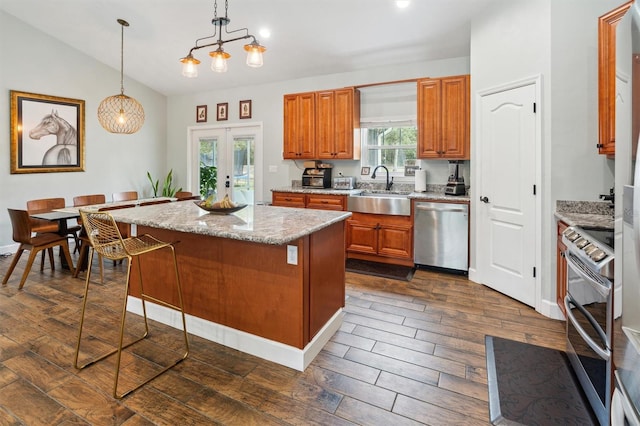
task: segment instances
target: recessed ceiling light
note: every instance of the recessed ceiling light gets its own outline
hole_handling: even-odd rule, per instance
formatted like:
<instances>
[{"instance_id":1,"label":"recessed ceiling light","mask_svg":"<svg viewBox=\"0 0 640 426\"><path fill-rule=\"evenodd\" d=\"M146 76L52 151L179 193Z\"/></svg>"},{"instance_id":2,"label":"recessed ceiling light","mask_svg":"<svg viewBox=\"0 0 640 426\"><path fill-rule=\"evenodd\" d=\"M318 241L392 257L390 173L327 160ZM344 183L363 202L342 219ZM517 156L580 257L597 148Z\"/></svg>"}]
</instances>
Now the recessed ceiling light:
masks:
<instances>
[{"instance_id":1,"label":"recessed ceiling light","mask_svg":"<svg viewBox=\"0 0 640 426\"><path fill-rule=\"evenodd\" d=\"M409 6L410 2L410 0L396 0L396 6L401 9L406 8Z\"/></svg>"},{"instance_id":2,"label":"recessed ceiling light","mask_svg":"<svg viewBox=\"0 0 640 426\"><path fill-rule=\"evenodd\" d=\"M269 38L271 35L271 31L267 28L263 28L259 30L259 33L262 38Z\"/></svg>"}]
</instances>

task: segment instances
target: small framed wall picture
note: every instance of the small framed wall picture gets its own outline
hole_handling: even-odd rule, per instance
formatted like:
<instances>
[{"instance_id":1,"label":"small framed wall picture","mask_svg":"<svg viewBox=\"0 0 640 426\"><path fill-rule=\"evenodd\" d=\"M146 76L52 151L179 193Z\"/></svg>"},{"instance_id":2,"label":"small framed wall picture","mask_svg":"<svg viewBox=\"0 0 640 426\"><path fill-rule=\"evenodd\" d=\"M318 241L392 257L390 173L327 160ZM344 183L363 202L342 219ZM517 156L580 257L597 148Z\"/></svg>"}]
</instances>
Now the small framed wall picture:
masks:
<instances>
[{"instance_id":1,"label":"small framed wall picture","mask_svg":"<svg viewBox=\"0 0 640 426\"><path fill-rule=\"evenodd\" d=\"M251 100L243 100L239 101L239 118L242 119L248 119L252 117L252 107Z\"/></svg>"},{"instance_id":2,"label":"small framed wall picture","mask_svg":"<svg viewBox=\"0 0 640 426\"><path fill-rule=\"evenodd\" d=\"M217 106L217 121L223 121L228 120L228 103L218 103Z\"/></svg>"},{"instance_id":3,"label":"small framed wall picture","mask_svg":"<svg viewBox=\"0 0 640 426\"><path fill-rule=\"evenodd\" d=\"M206 122L207 120L207 105L200 105L196 107L196 122L200 123L202 122Z\"/></svg>"},{"instance_id":4,"label":"small framed wall picture","mask_svg":"<svg viewBox=\"0 0 640 426\"><path fill-rule=\"evenodd\" d=\"M365 176L369 175L370 171L370 167L362 167L361 170L361 175Z\"/></svg>"}]
</instances>

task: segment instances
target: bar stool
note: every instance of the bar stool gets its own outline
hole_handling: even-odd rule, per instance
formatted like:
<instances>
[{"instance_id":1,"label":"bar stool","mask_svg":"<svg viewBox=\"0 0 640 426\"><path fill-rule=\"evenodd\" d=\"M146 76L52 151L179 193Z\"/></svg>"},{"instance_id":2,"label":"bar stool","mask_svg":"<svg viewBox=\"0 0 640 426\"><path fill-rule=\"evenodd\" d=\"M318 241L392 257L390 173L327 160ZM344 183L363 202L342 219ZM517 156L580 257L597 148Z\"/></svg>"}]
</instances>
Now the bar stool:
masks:
<instances>
[{"instance_id":1,"label":"bar stool","mask_svg":"<svg viewBox=\"0 0 640 426\"><path fill-rule=\"evenodd\" d=\"M147 234L123 239L113 218L108 212L91 212L80 210L81 218L91 243L91 247L88 265L92 265L93 253L98 252L101 256L115 261L127 258L127 271L119 334L118 347L79 366L78 362L90 283L91 267L88 268L79 330L74 360L75 368L82 369L99 361L117 352L113 393L113 397L119 399L142 386L187 358L189 351L189 344L186 326L183 299L175 252L173 245L159 240ZM117 394L122 350L144 339L149 333L149 329L146 311L146 300L154 303L180 312L182 321L182 329L184 338L185 352L180 358L162 369L151 377L122 394ZM136 257L161 249L169 249L172 253L174 265L178 302L177 306L144 293L142 270L138 259L138 270L145 331L143 335L126 344L123 343L127 301L130 285L131 261Z\"/></svg>"}]
</instances>

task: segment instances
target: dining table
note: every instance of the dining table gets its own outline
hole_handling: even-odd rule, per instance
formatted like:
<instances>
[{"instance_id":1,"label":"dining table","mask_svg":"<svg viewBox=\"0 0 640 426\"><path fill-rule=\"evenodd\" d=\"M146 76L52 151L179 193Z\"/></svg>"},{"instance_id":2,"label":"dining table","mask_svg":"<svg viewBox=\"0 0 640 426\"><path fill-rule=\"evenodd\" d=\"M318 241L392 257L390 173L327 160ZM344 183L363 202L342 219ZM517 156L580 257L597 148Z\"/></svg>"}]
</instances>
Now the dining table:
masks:
<instances>
[{"instance_id":1,"label":"dining table","mask_svg":"<svg viewBox=\"0 0 640 426\"><path fill-rule=\"evenodd\" d=\"M58 222L59 228L57 233L60 235L65 236L69 235L68 226L67 220L71 219L75 219L80 217L79 211L61 211L55 210L50 212L36 213L30 214L30 217L38 219L49 220L47 221ZM62 250L60 250L59 255L61 263L63 269L70 269Z\"/></svg>"}]
</instances>

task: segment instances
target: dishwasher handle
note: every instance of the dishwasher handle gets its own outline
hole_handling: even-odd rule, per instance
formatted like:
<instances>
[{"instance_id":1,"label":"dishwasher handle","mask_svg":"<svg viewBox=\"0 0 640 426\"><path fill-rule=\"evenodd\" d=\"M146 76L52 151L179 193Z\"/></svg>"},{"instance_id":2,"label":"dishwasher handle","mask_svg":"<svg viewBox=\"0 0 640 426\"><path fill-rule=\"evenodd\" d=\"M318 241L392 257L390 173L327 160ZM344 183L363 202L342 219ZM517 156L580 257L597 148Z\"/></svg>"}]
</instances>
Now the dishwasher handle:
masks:
<instances>
[{"instance_id":1,"label":"dishwasher handle","mask_svg":"<svg viewBox=\"0 0 640 426\"><path fill-rule=\"evenodd\" d=\"M420 204L419 203L415 205L415 210L425 211L448 212L452 212L467 213L468 211L467 206L462 206L460 207L449 204L445 204L442 206L434 206L433 203L428 205Z\"/></svg>"}]
</instances>

